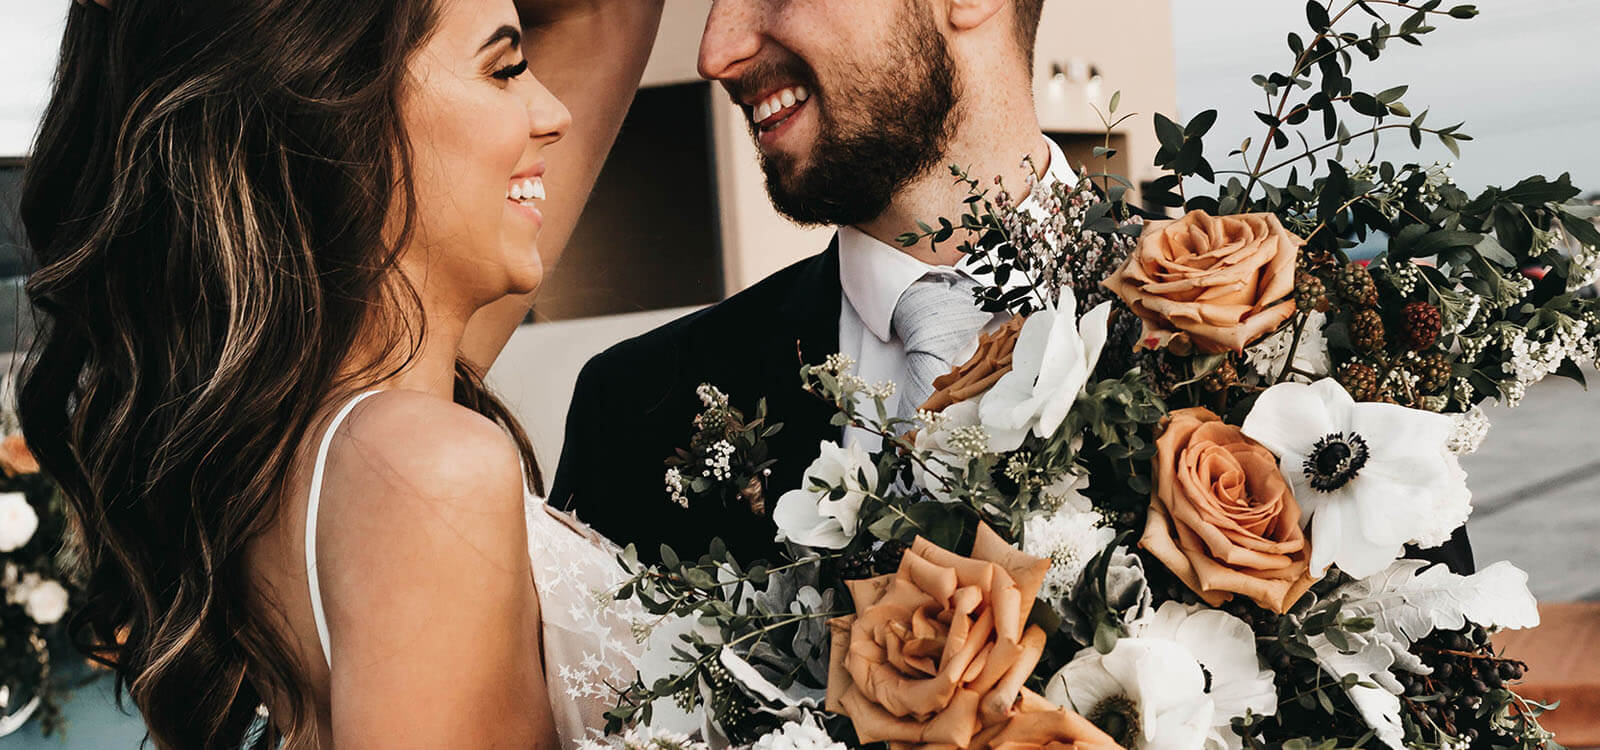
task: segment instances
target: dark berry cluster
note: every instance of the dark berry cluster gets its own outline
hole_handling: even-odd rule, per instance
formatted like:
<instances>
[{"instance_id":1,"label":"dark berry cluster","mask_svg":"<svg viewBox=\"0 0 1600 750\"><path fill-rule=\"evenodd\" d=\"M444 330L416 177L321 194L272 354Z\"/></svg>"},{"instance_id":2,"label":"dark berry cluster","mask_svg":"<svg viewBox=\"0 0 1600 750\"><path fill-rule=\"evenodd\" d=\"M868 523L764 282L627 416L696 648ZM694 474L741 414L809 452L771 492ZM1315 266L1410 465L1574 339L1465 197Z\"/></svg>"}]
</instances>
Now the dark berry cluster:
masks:
<instances>
[{"instance_id":1,"label":"dark berry cluster","mask_svg":"<svg viewBox=\"0 0 1600 750\"><path fill-rule=\"evenodd\" d=\"M1420 725L1469 742L1474 746L1487 745L1495 732L1489 722L1491 711L1482 710L1486 701L1495 700L1497 691L1508 683L1520 680L1526 672L1527 664L1495 655L1487 630L1477 625L1461 630L1436 632L1414 644L1411 650L1434 671L1427 676L1398 671L1395 675L1404 689L1404 702L1413 719Z\"/></svg>"}]
</instances>

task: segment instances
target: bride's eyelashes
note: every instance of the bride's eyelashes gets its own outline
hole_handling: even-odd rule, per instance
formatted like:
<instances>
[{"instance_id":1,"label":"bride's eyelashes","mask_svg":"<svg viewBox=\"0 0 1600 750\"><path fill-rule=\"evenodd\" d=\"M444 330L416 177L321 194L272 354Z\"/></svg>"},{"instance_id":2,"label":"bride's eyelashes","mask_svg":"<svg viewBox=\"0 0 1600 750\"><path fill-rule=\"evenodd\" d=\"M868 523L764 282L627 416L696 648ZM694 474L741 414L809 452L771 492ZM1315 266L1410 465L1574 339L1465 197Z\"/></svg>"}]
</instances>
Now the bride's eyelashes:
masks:
<instances>
[{"instance_id":1,"label":"bride's eyelashes","mask_svg":"<svg viewBox=\"0 0 1600 750\"><path fill-rule=\"evenodd\" d=\"M521 75L527 71L528 67L526 59L513 64L505 66L490 74L494 78L503 81L508 81Z\"/></svg>"}]
</instances>

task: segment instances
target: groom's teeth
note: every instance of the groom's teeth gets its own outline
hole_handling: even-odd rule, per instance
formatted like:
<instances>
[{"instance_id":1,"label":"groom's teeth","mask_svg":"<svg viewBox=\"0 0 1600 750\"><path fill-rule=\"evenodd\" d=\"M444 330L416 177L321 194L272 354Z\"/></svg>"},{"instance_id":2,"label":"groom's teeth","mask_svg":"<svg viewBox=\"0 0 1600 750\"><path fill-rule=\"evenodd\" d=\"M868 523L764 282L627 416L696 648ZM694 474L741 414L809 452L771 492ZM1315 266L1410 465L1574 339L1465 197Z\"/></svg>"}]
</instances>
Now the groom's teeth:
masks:
<instances>
[{"instance_id":1,"label":"groom's teeth","mask_svg":"<svg viewBox=\"0 0 1600 750\"><path fill-rule=\"evenodd\" d=\"M794 97L799 102L805 102L809 97L809 93L805 87L801 86L794 87Z\"/></svg>"},{"instance_id":2,"label":"groom's teeth","mask_svg":"<svg viewBox=\"0 0 1600 750\"><path fill-rule=\"evenodd\" d=\"M791 89L786 89L780 93L780 99L784 107L789 107L794 105L797 100L794 91Z\"/></svg>"},{"instance_id":3,"label":"groom's teeth","mask_svg":"<svg viewBox=\"0 0 1600 750\"><path fill-rule=\"evenodd\" d=\"M759 124L764 122L785 110L796 106L810 99L810 93L804 86L791 86L772 94L768 99L758 102L752 106L750 115L753 122Z\"/></svg>"},{"instance_id":4,"label":"groom's teeth","mask_svg":"<svg viewBox=\"0 0 1600 750\"><path fill-rule=\"evenodd\" d=\"M766 119L770 116L771 112L766 102L764 101L755 105L752 115L756 122L760 122Z\"/></svg>"}]
</instances>

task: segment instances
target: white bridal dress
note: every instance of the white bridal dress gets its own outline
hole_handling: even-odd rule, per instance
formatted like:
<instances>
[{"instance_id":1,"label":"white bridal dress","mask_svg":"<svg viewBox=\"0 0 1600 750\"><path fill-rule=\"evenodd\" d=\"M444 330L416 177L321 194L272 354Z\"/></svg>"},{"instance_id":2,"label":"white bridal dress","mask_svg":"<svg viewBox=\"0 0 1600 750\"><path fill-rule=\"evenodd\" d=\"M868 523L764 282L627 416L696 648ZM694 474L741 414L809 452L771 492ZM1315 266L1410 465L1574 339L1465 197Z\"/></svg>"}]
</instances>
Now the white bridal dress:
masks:
<instances>
[{"instance_id":1,"label":"white bridal dress","mask_svg":"<svg viewBox=\"0 0 1600 750\"><path fill-rule=\"evenodd\" d=\"M542 617L544 667L558 734L563 748L576 748L584 739L599 738L605 725L604 712L616 705L618 693L634 681L641 648L633 633L643 621L643 610L633 601L614 601L612 595L627 577L615 558L618 550L609 541L568 515L552 509L536 494L525 490L525 513L530 559ZM353 398L340 409L326 429L316 456L307 510L305 550L311 602L323 654L331 662L328 629L322 603L315 554L315 532L325 462L333 434L356 404L378 391L369 391Z\"/></svg>"}]
</instances>

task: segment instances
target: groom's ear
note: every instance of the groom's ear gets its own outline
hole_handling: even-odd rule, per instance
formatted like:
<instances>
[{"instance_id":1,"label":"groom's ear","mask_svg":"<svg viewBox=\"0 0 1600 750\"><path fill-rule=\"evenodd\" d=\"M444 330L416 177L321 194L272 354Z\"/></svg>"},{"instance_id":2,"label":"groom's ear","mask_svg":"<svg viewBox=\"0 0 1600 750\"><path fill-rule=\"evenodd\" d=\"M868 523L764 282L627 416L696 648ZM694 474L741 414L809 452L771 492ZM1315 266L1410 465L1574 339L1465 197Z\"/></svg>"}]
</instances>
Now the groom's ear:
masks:
<instances>
[{"instance_id":1,"label":"groom's ear","mask_svg":"<svg viewBox=\"0 0 1600 750\"><path fill-rule=\"evenodd\" d=\"M995 15L1012 0L942 0L946 6L947 17L952 28L959 32L975 29L992 20Z\"/></svg>"}]
</instances>

